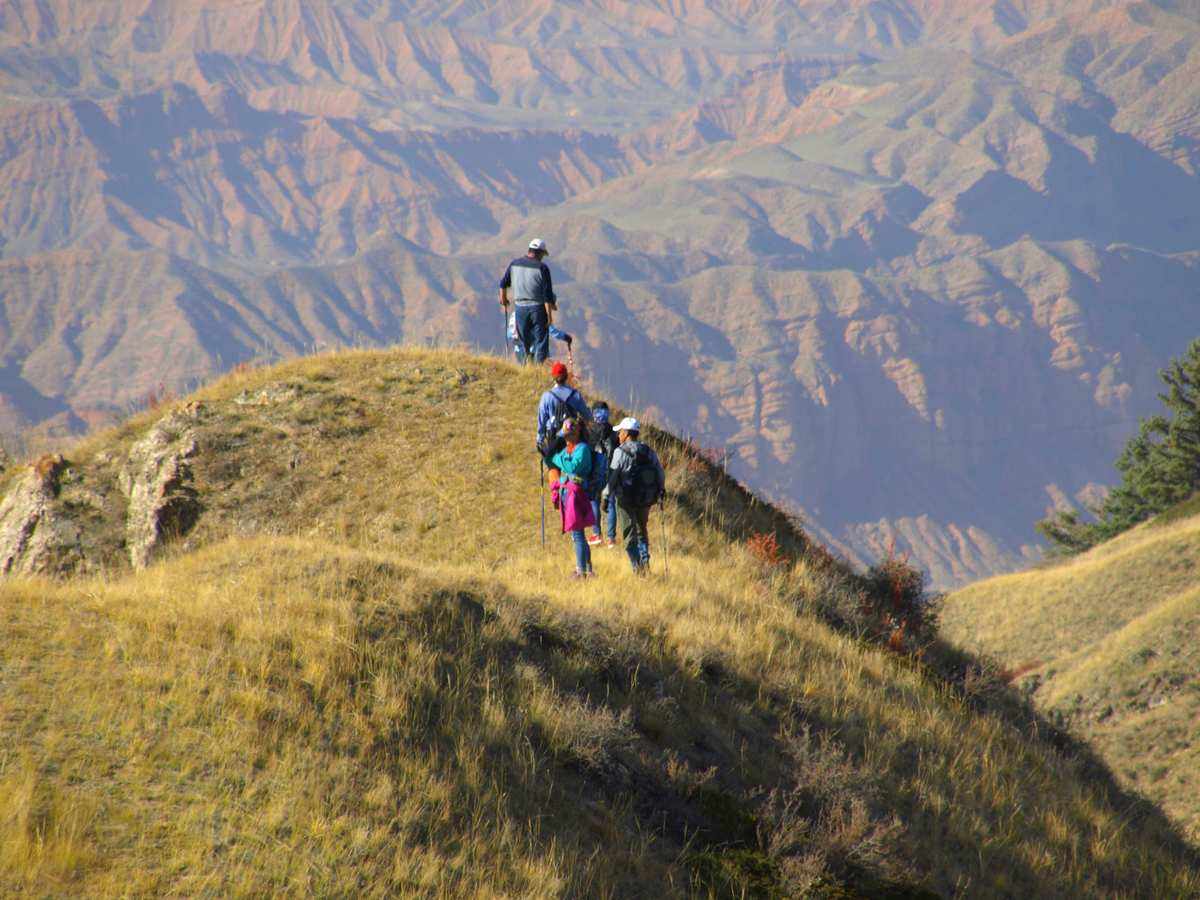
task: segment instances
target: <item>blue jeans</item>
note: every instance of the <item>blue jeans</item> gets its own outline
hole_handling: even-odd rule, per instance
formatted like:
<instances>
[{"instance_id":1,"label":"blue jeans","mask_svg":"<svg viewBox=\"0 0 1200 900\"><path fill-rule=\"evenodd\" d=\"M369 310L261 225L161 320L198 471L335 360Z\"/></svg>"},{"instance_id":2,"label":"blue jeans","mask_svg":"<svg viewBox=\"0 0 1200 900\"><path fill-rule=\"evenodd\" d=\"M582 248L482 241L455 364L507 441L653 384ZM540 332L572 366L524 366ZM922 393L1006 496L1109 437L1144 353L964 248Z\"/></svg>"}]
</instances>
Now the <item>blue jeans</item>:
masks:
<instances>
[{"instance_id":1,"label":"blue jeans","mask_svg":"<svg viewBox=\"0 0 1200 900\"><path fill-rule=\"evenodd\" d=\"M616 531L616 503L610 500L606 517L602 512L600 500L592 500L592 506L596 521L595 531L598 536L603 534L609 541L615 541ZM602 523L607 526L604 530L606 534L602 533Z\"/></svg>"},{"instance_id":2,"label":"blue jeans","mask_svg":"<svg viewBox=\"0 0 1200 900\"><path fill-rule=\"evenodd\" d=\"M574 544L577 571L584 573L592 571L592 564L590 547L587 542L585 532L581 530L570 531Z\"/></svg>"},{"instance_id":3,"label":"blue jeans","mask_svg":"<svg viewBox=\"0 0 1200 900\"><path fill-rule=\"evenodd\" d=\"M540 304L516 305L515 310L517 339L524 353L524 360L541 364L549 355L549 323L544 304ZM517 355L522 356L519 349Z\"/></svg>"}]
</instances>

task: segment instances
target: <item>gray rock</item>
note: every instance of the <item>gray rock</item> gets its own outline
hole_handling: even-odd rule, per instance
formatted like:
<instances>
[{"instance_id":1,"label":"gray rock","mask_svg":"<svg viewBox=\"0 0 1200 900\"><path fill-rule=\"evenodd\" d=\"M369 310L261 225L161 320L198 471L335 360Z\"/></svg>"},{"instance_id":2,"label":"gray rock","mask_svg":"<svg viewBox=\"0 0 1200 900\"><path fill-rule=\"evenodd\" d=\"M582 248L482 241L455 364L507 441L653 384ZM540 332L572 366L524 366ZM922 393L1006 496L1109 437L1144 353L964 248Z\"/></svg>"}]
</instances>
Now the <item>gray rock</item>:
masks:
<instances>
[{"instance_id":1,"label":"gray rock","mask_svg":"<svg viewBox=\"0 0 1200 900\"><path fill-rule=\"evenodd\" d=\"M193 527L200 513L200 506L195 490L191 487L192 473L189 461L198 452L194 428L200 406L170 413L156 424L143 439L134 444L119 475L120 486L128 500L126 519L126 543L131 564L137 569L148 565L156 551L167 539L183 535Z\"/></svg>"},{"instance_id":2,"label":"gray rock","mask_svg":"<svg viewBox=\"0 0 1200 900\"><path fill-rule=\"evenodd\" d=\"M78 525L56 511L54 501L58 491L60 477L67 465L62 455L47 455L35 462L15 483L0 504L0 575L28 575L54 573L67 570L78 561L80 536Z\"/></svg>"},{"instance_id":3,"label":"gray rock","mask_svg":"<svg viewBox=\"0 0 1200 900\"><path fill-rule=\"evenodd\" d=\"M233 402L240 406L267 406L293 400L300 396L300 391L297 386L288 384L273 384L252 393L244 389L240 394L233 398Z\"/></svg>"}]
</instances>

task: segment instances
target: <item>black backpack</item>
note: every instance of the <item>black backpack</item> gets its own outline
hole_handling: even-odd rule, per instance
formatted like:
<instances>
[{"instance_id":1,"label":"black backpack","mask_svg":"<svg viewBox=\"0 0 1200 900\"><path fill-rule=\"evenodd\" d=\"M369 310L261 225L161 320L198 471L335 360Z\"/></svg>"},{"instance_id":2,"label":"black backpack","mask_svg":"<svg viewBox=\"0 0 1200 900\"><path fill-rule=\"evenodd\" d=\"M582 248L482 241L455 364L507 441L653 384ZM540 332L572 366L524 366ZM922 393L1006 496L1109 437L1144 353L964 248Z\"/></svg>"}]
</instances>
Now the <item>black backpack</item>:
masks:
<instances>
[{"instance_id":1,"label":"black backpack","mask_svg":"<svg viewBox=\"0 0 1200 900\"><path fill-rule=\"evenodd\" d=\"M547 441L552 442L559 433L567 420L580 418L578 411L570 407L567 402L576 390L566 385L556 385L549 390L555 401L551 418L548 424ZM560 393L560 388L566 393Z\"/></svg>"},{"instance_id":2,"label":"black backpack","mask_svg":"<svg viewBox=\"0 0 1200 900\"><path fill-rule=\"evenodd\" d=\"M550 421L546 422L546 432L538 441L538 449L541 453L553 447L558 437L558 433L563 430L563 424L569 419L582 419L577 409L572 409L565 404L576 390L570 386L563 384L556 384L550 390L550 394L554 399L554 406L550 416Z\"/></svg>"},{"instance_id":3,"label":"black backpack","mask_svg":"<svg viewBox=\"0 0 1200 900\"><path fill-rule=\"evenodd\" d=\"M592 451L592 470L586 488L589 497L595 500L599 498L607 483L608 471L613 462L613 454L616 446L615 433L608 423L593 423L588 430L588 441Z\"/></svg>"},{"instance_id":4,"label":"black backpack","mask_svg":"<svg viewBox=\"0 0 1200 900\"><path fill-rule=\"evenodd\" d=\"M658 473L650 448L644 444L639 444L636 451L632 454L633 464L629 469L622 471L619 484L619 499L627 505L640 508L653 506L661 496ZM628 450L619 447L618 451L630 455Z\"/></svg>"},{"instance_id":5,"label":"black backpack","mask_svg":"<svg viewBox=\"0 0 1200 900\"><path fill-rule=\"evenodd\" d=\"M591 442L595 451L604 455L607 461L611 464L616 449L619 444L615 432L610 423L593 423L591 430Z\"/></svg>"}]
</instances>

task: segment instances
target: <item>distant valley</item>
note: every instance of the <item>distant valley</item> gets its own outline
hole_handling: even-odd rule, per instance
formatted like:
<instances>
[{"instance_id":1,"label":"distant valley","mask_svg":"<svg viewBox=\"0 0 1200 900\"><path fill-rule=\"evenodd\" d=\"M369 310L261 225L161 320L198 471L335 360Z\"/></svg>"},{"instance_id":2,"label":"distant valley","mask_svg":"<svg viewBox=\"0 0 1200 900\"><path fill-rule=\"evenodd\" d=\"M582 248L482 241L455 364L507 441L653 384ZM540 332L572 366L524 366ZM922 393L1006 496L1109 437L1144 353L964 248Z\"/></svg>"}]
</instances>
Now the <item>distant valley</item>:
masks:
<instances>
[{"instance_id":1,"label":"distant valley","mask_svg":"<svg viewBox=\"0 0 1200 900\"><path fill-rule=\"evenodd\" d=\"M504 262L535 232L549 240L564 326L579 337L577 358L595 384L728 457L732 474L803 515L811 528L853 560L910 552L943 587L1012 568L1037 556L1031 524L1051 506L1086 501L1114 478L1110 460L1154 400L1156 371L1200 329L1200 6L1186 2L796 0L753 7L731 2L432 3L273 0L257 3L16 0L0 13L0 431L17 442L109 423L156 391L178 391L238 364L346 344L458 343L501 350L494 286Z\"/></svg>"}]
</instances>

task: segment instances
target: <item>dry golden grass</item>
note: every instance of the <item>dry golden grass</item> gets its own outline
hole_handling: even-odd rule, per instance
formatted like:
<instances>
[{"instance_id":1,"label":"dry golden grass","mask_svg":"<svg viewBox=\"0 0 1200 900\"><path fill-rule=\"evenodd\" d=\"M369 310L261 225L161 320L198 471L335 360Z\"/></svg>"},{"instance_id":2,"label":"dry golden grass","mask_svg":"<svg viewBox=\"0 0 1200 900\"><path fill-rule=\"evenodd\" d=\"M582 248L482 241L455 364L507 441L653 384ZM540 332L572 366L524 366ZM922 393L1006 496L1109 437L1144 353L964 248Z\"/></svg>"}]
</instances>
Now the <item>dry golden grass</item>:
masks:
<instances>
[{"instance_id":1,"label":"dry golden grass","mask_svg":"<svg viewBox=\"0 0 1200 900\"><path fill-rule=\"evenodd\" d=\"M923 666L833 630L811 613L834 601L855 604L862 581L812 551L782 515L755 500L667 435L651 434L672 474L667 517L655 516L655 578L635 579L617 552L597 551L598 580L572 583L569 544L550 526L547 551L538 543L538 482L529 429L542 375L448 352L396 351L321 357L231 377L203 391L196 483L205 510L198 527L152 568L129 574L114 555L109 574L58 582L7 582L0 590L0 796L12 798L0 812L0 890L41 894L273 894L554 897L879 895L888 891L970 896L1183 896L1200 891L1198 863L1152 808L1126 799L1083 761L1056 751L1000 703L937 678ZM112 490L113 459L153 421L145 416L71 451L72 467L99 493ZM744 547L749 536L774 531L791 563L770 572ZM670 535L669 578L660 542Z\"/></svg>"},{"instance_id":2,"label":"dry golden grass","mask_svg":"<svg viewBox=\"0 0 1200 900\"><path fill-rule=\"evenodd\" d=\"M1124 783L1144 793L1181 822L1194 840L1200 840L1200 678L1200 517L1173 514L1142 526L1085 554L1053 566L977 583L949 597L943 615L944 633L963 646L994 655L1003 665L1020 672L1038 705L1091 741Z\"/></svg>"}]
</instances>

